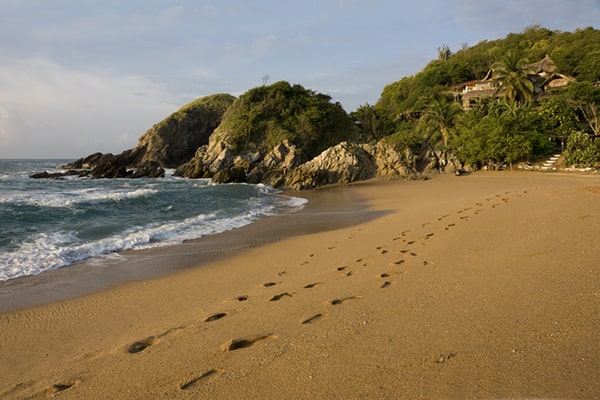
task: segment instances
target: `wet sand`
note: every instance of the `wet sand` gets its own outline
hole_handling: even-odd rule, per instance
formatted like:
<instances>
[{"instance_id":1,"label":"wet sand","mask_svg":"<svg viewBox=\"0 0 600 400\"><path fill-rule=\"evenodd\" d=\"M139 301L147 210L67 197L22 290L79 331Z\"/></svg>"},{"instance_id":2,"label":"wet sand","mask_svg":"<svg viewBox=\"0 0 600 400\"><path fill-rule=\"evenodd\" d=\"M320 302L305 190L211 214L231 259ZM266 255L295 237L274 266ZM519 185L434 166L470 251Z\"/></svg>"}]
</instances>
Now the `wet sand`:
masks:
<instances>
[{"instance_id":1,"label":"wet sand","mask_svg":"<svg viewBox=\"0 0 600 400\"><path fill-rule=\"evenodd\" d=\"M456 176L444 175L428 181L367 182L317 194L334 206L313 209L312 222L300 229L301 221L311 220L311 209L304 214L266 220L249 228L246 243L233 231L222 252L217 245L206 246L211 255L203 262L196 253L168 248L138 257L162 267L154 278L114 285L88 295L0 315L0 398L129 399L283 399L514 398L592 399L600 397L600 245L600 176L504 172ZM336 213L336 202L347 195L370 211ZM173 258L188 261L171 269L163 267ZM135 264L137 256L130 255L124 266Z\"/></svg>"},{"instance_id":2,"label":"wet sand","mask_svg":"<svg viewBox=\"0 0 600 400\"><path fill-rule=\"evenodd\" d=\"M313 191L290 191L283 194L310 200L304 209L299 212L265 218L245 227L195 240L187 241L180 245L122 252L95 258L67 267L47 272L43 274L0 282L0 313L9 312L73 298L111 288L130 282L160 277L185 269L199 267L214 261L222 257L231 256L249 248L255 247L293 236L347 227L378 217L382 212L368 209L357 193L346 186L332 186Z\"/></svg>"}]
</instances>

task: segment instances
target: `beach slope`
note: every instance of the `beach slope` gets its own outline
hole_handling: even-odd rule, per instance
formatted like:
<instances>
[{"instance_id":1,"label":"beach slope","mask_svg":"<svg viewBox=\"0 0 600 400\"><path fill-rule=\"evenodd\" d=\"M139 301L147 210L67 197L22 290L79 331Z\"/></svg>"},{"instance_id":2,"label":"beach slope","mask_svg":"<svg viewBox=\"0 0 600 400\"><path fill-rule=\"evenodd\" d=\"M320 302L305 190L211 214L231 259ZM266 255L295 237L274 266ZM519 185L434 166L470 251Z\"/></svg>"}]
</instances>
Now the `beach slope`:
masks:
<instances>
[{"instance_id":1,"label":"beach slope","mask_svg":"<svg viewBox=\"0 0 600 400\"><path fill-rule=\"evenodd\" d=\"M529 398L584 399L600 398L600 245L600 176L583 175L499 172L457 176L443 175L427 181L367 182L344 187L363 200L378 217L347 227L292 236L241 251L201 266L159 278L130 283L71 300L0 314L0 398L125 399L346 399ZM318 203L319 192L311 194Z\"/></svg>"}]
</instances>

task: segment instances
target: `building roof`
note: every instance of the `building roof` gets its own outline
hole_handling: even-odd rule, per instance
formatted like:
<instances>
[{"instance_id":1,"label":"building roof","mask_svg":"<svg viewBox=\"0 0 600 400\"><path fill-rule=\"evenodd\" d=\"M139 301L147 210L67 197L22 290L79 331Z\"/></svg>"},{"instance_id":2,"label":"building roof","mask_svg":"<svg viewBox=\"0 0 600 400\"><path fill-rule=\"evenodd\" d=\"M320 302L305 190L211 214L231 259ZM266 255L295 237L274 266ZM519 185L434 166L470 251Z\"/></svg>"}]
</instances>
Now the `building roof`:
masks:
<instances>
[{"instance_id":1,"label":"building roof","mask_svg":"<svg viewBox=\"0 0 600 400\"><path fill-rule=\"evenodd\" d=\"M526 65L524 68L529 70L531 72L536 74L545 73L549 74L555 72L556 66L553 60L547 55L543 59L535 63Z\"/></svg>"}]
</instances>

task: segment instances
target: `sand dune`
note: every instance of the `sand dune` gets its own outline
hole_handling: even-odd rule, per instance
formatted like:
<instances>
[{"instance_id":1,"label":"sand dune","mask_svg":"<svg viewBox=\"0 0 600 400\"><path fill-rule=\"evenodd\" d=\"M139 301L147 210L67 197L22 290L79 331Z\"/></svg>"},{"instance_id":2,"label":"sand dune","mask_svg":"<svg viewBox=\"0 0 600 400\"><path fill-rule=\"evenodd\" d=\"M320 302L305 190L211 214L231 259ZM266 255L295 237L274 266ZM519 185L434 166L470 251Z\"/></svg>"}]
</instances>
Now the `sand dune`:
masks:
<instances>
[{"instance_id":1,"label":"sand dune","mask_svg":"<svg viewBox=\"0 0 600 400\"><path fill-rule=\"evenodd\" d=\"M502 172L440 177L418 182L368 182L309 195L317 206L320 196L360 196L378 217L341 228L308 232L248 248L198 267L154 279L129 283L78 298L0 315L0 398L127 399L416 399L513 398L591 399L600 397L600 245L600 177L591 175L544 174ZM283 229L284 224L266 224L260 230ZM311 209L326 225L327 213L318 214L318 207ZM159 256L160 262L177 262Z\"/></svg>"}]
</instances>

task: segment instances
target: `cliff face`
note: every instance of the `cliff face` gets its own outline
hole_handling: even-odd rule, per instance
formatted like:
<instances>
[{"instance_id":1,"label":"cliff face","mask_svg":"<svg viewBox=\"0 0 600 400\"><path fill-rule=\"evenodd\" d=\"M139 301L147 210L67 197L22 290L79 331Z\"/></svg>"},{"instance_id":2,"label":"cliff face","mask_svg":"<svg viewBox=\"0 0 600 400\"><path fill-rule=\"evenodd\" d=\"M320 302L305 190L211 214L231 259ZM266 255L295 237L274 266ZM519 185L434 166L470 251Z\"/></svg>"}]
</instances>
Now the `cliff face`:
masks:
<instances>
[{"instance_id":1,"label":"cliff face","mask_svg":"<svg viewBox=\"0 0 600 400\"><path fill-rule=\"evenodd\" d=\"M117 155L96 153L80 159L62 167L66 169L76 169L81 170L81 175L97 178L143 177L159 177L164 176L164 168L174 168L189 160L200 146L207 144L211 135L220 123L224 113L236 98L227 94L217 94L198 99L184 106L160 122L156 124L141 136L136 146Z\"/></svg>"},{"instance_id":2,"label":"cliff face","mask_svg":"<svg viewBox=\"0 0 600 400\"><path fill-rule=\"evenodd\" d=\"M186 105L162 121L156 124L143 135L134 149L130 150L130 154L122 153L123 156L128 156L128 165L138 165L150 162L155 162L166 168L174 168L187 161L193 156L197 148L208 143L210 136L220 123L224 113L235 100L233 96L225 94L218 94L198 99Z\"/></svg>"}]
</instances>

